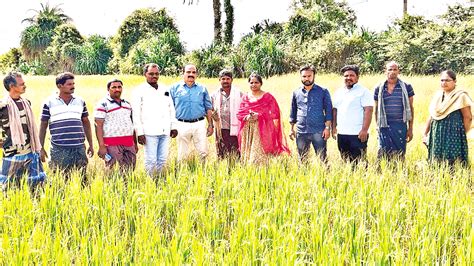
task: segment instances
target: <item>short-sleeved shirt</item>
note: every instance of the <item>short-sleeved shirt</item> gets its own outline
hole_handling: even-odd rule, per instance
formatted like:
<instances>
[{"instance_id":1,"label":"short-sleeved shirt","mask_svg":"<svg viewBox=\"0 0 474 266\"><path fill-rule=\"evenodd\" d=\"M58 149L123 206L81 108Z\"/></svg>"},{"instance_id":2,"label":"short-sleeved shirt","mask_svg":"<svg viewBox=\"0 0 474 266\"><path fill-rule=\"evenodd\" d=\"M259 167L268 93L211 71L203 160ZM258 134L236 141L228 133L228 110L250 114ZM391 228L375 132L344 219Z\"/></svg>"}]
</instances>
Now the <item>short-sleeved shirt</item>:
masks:
<instances>
[{"instance_id":1,"label":"short-sleeved shirt","mask_svg":"<svg viewBox=\"0 0 474 266\"><path fill-rule=\"evenodd\" d=\"M206 88L198 83L195 83L189 88L185 82L180 82L170 87L170 94L172 98L175 108L176 112L176 118L179 120L192 120L196 119L201 118L206 115L207 111L212 109L212 105L209 94Z\"/></svg>"},{"instance_id":2,"label":"short-sleeved shirt","mask_svg":"<svg viewBox=\"0 0 474 266\"><path fill-rule=\"evenodd\" d=\"M296 123L297 131L299 133L318 133L323 131L325 127L325 121L332 121L332 103L329 91L315 84L314 84L311 90L307 90L302 86L293 92L290 116L290 123Z\"/></svg>"},{"instance_id":3,"label":"short-sleeved shirt","mask_svg":"<svg viewBox=\"0 0 474 266\"><path fill-rule=\"evenodd\" d=\"M58 146L67 147L78 147L84 145L85 135L83 127L82 118L87 117L88 113L85 101L79 97L73 96L70 102L67 104L57 95L53 95L47 99L43 105L43 108L41 118L42 121L49 121L49 125L51 137L51 143Z\"/></svg>"},{"instance_id":4,"label":"short-sleeved shirt","mask_svg":"<svg viewBox=\"0 0 474 266\"><path fill-rule=\"evenodd\" d=\"M121 99L120 103L113 99L108 95L99 102L96 107L95 110L94 118L104 120L103 127L104 136L103 137L105 146L115 146L119 145L126 146L134 146L134 141L133 137L134 129L132 119L132 109L131 105L128 101Z\"/></svg>"},{"instance_id":5,"label":"short-sleeved shirt","mask_svg":"<svg viewBox=\"0 0 474 266\"><path fill-rule=\"evenodd\" d=\"M403 114L404 110L403 105L403 96L402 89L400 83L404 81L398 80L392 93L392 94L388 93L387 88L387 82L384 83L383 94L382 96L386 115L387 122L403 122ZM413 88L410 84L404 83L409 97L411 97L415 95ZM378 101L379 87L376 87L374 91L374 101Z\"/></svg>"},{"instance_id":6,"label":"short-sleeved shirt","mask_svg":"<svg viewBox=\"0 0 474 266\"><path fill-rule=\"evenodd\" d=\"M364 112L364 107L373 107L374 103L372 96L368 89L356 83L350 90L345 87L341 88L336 91L333 98L333 106L337 111L337 130L338 134L349 135L358 135L363 126Z\"/></svg>"},{"instance_id":7,"label":"short-sleeved shirt","mask_svg":"<svg viewBox=\"0 0 474 266\"><path fill-rule=\"evenodd\" d=\"M3 140L3 156L8 157L16 155L23 155L31 152L30 137L28 126L27 116L26 111L20 99L16 99L18 100L14 100L19 110L20 120L23 132L25 139L25 145L13 145L12 135L10 130L10 126L8 108L6 105L2 104L2 106L0 109L0 128L1 136ZM27 100L24 100L24 102L31 103Z\"/></svg>"}]
</instances>

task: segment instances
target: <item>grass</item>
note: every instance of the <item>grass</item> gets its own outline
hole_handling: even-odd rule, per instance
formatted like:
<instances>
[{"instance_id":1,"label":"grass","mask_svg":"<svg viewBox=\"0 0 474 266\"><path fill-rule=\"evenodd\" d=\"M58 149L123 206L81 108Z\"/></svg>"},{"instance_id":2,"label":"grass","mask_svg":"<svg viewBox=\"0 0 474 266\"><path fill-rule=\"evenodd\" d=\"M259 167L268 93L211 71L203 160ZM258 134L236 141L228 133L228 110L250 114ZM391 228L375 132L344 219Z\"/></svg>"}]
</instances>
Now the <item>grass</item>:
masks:
<instances>
[{"instance_id":1,"label":"grass","mask_svg":"<svg viewBox=\"0 0 474 266\"><path fill-rule=\"evenodd\" d=\"M309 164L301 165L297 162L295 145L291 141L292 157L273 158L268 167L246 166L215 160L213 138L210 138L211 155L204 164L195 161L185 164L176 164L176 145L172 143L170 165L165 179L152 180L144 174L141 152L137 171L124 176L104 172L102 161L95 157L91 161L88 174L91 178L90 186L82 187L80 178L76 174L67 185L59 175L49 176L49 183L37 195L31 195L28 189L9 190L6 195L0 195L0 264L209 264L458 264L465 265L474 263L474 230L473 171L458 167L452 172L443 165L431 166L426 163L427 151L421 142L429 101L438 84L439 77L405 77L415 88L415 138L408 146L407 158L405 164L382 161L380 172L373 167L377 146L374 124L371 128L369 143L369 167L352 168L340 160L334 139L328 142L328 154L332 166L324 168L313 155ZM294 74L264 80L263 89L273 93L280 104L284 118L288 117L291 91L300 84L298 75ZM76 93L85 98L92 112L95 102L106 94L105 82L112 77L84 76L76 79ZM41 101L54 91L54 77L26 77L27 91L26 97L32 101L34 110L39 114ZM315 82L333 91L342 83L338 75L317 75ZM142 77L124 76L126 98L131 89L142 81ZM465 76L458 79L458 85L469 88L470 95L474 95L474 78ZM383 76L362 76L361 83L372 89ZM217 80L200 79L212 92L217 86ZM235 84L245 91L248 87L245 80L236 80ZM161 77L164 84L170 84L178 79ZM290 129L285 120L285 131Z\"/></svg>"}]
</instances>

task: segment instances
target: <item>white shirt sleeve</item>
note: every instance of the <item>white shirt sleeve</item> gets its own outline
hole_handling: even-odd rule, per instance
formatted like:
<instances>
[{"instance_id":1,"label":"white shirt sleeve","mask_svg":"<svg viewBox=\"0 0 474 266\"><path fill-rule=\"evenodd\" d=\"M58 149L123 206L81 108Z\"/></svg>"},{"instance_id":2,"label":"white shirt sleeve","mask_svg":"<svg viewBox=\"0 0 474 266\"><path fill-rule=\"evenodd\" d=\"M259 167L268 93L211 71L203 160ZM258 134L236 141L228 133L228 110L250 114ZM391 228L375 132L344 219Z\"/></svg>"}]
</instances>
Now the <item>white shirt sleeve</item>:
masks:
<instances>
[{"instance_id":1,"label":"white shirt sleeve","mask_svg":"<svg viewBox=\"0 0 474 266\"><path fill-rule=\"evenodd\" d=\"M340 89L336 90L336 91L333 96L332 102L333 106L333 108L338 109L340 102Z\"/></svg>"},{"instance_id":2,"label":"white shirt sleeve","mask_svg":"<svg viewBox=\"0 0 474 266\"><path fill-rule=\"evenodd\" d=\"M177 124L176 113L174 103L172 99L171 94L169 90L168 88L167 90L169 94L166 98L168 98L168 102L170 113L170 120L171 124L170 126L171 130L173 130L177 129Z\"/></svg>"},{"instance_id":3,"label":"white shirt sleeve","mask_svg":"<svg viewBox=\"0 0 474 266\"><path fill-rule=\"evenodd\" d=\"M361 105L364 107L374 106L374 100L372 96L372 95L368 89L364 88L364 90L363 94L361 98Z\"/></svg>"},{"instance_id":4,"label":"white shirt sleeve","mask_svg":"<svg viewBox=\"0 0 474 266\"><path fill-rule=\"evenodd\" d=\"M98 102L94 109L94 118L97 119L105 119L106 113L106 109L103 105L103 102Z\"/></svg>"},{"instance_id":5,"label":"white shirt sleeve","mask_svg":"<svg viewBox=\"0 0 474 266\"><path fill-rule=\"evenodd\" d=\"M132 115L133 123L136 133L137 137L138 136L144 135L144 132L143 125L141 117L142 111L142 96L140 92L140 88L135 88L135 89L132 94L131 107L132 105Z\"/></svg>"}]
</instances>

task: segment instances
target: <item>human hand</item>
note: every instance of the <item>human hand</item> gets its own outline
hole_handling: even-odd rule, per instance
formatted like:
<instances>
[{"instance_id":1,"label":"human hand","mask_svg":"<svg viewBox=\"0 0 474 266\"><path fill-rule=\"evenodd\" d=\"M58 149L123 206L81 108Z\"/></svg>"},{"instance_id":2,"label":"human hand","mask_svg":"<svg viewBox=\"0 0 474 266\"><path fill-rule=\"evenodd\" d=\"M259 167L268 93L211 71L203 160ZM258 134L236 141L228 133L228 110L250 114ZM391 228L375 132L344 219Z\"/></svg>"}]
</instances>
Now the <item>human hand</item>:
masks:
<instances>
[{"instance_id":1,"label":"human hand","mask_svg":"<svg viewBox=\"0 0 474 266\"><path fill-rule=\"evenodd\" d=\"M107 153L107 149L105 145L101 145L103 146L99 146L98 155L99 157L103 159L105 158L105 154Z\"/></svg>"},{"instance_id":2,"label":"human hand","mask_svg":"<svg viewBox=\"0 0 474 266\"><path fill-rule=\"evenodd\" d=\"M40 156L41 162L46 162L46 158L48 158L48 154L47 153L44 149L45 148L41 148L40 152Z\"/></svg>"},{"instance_id":3,"label":"human hand","mask_svg":"<svg viewBox=\"0 0 474 266\"><path fill-rule=\"evenodd\" d=\"M289 136L291 140L294 140L296 137L296 133L294 129L291 129Z\"/></svg>"},{"instance_id":4,"label":"human hand","mask_svg":"<svg viewBox=\"0 0 474 266\"><path fill-rule=\"evenodd\" d=\"M178 134L178 130L174 129L170 130L170 136L171 138L175 138Z\"/></svg>"},{"instance_id":5,"label":"human hand","mask_svg":"<svg viewBox=\"0 0 474 266\"><path fill-rule=\"evenodd\" d=\"M87 150L87 156L90 158L92 158L94 153L94 150L92 145L89 145L88 149Z\"/></svg>"},{"instance_id":6,"label":"human hand","mask_svg":"<svg viewBox=\"0 0 474 266\"><path fill-rule=\"evenodd\" d=\"M428 146L429 136L426 134L425 133L422 137L422 141L424 145L425 144L427 146Z\"/></svg>"},{"instance_id":7,"label":"human hand","mask_svg":"<svg viewBox=\"0 0 474 266\"><path fill-rule=\"evenodd\" d=\"M137 137L138 139L138 143L142 145L145 145L146 143L146 139L145 135L141 135Z\"/></svg>"},{"instance_id":8,"label":"human hand","mask_svg":"<svg viewBox=\"0 0 474 266\"><path fill-rule=\"evenodd\" d=\"M207 137L211 136L214 132L214 129L212 125L209 125L207 128Z\"/></svg>"},{"instance_id":9,"label":"human hand","mask_svg":"<svg viewBox=\"0 0 474 266\"><path fill-rule=\"evenodd\" d=\"M359 138L361 142L366 142L368 138L368 131L366 130L361 130L359 133L358 138Z\"/></svg>"},{"instance_id":10,"label":"human hand","mask_svg":"<svg viewBox=\"0 0 474 266\"><path fill-rule=\"evenodd\" d=\"M333 139L335 139L336 141L337 137L337 129L338 128L334 127L332 129L332 135Z\"/></svg>"},{"instance_id":11,"label":"human hand","mask_svg":"<svg viewBox=\"0 0 474 266\"><path fill-rule=\"evenodd\" d=\"M331 134L329 129L327 128L326 127L323 131L322 136L325 141L326 141L330 138Z\"/></svg>"},{"instance_id":12,"label":"human hand","mask_svg":"<svg viewBox=\"0 0 474 266\"><path fill-rule=\"evenodd\" d=\"M413 131L412 129L408 129L406 137L406 141L409 142L413 139Z\"/></svg>"}]
</instances>

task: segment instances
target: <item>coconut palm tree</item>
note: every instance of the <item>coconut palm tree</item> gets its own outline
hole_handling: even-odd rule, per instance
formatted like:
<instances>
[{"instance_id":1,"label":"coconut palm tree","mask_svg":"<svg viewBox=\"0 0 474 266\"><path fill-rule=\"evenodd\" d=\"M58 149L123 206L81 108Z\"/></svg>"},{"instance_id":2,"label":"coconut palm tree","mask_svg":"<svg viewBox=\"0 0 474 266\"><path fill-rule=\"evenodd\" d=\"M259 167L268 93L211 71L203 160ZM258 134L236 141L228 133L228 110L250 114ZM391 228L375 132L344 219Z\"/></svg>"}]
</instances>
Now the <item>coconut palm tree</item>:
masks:
<instances>
[{"instance_id":1,"label":"coconut palm tree","mask_svg":"<svg viewBox=\"0 0 474 266\"><path fill-rule=\"evenodd\" d=\"M51 7L49 3L43 4L41 2L41 9L37 10L32 10L35 14L30 17L26 18L21 22L26 22L30 24L21 34L21 39L20 43L21 49L27 60L31 60L38 59L42 53L50 44L55 33L54 30L58 25L72 21L72 19L64 13L62 9L58 6Z\"/></svg>"},{"instance_id":2,"label":"coconut palm tree","mask_svg":"<svg viewBox=\"0 0 474 266\"><path fill-rule=\"evenodd\" d=\"M234 22L233 7L230 0L224 0L224 9L226 16L225 28L224 35L224 41L229 44L232 44L233 38L233 26ZM223 38L223 33L221 19L221 0L213 0L214 25L214 43L221 43ZM183 0L183 4L191 5L200 1L198 0Z\"/></svg>"},{"instance_id":3,"label":"coconut palm tree","mask_svg":"<svg viewBox=\"0 0 474 266\"><path fill-rule=\"evenodd\" d=\"M66 15L59 5L52 7L47 2L46 4L40 3L41 9L37 10L33 9L28 10L35 13L34 15L28 18L23 19L22 22L26 22L40 26L41 29L46 30L54 30L58 26L64 23L70 22L73 20L68 16Z\"/></svg>"}]
</instances>

